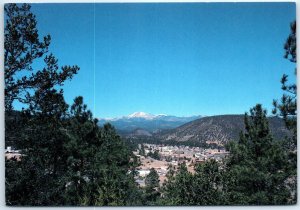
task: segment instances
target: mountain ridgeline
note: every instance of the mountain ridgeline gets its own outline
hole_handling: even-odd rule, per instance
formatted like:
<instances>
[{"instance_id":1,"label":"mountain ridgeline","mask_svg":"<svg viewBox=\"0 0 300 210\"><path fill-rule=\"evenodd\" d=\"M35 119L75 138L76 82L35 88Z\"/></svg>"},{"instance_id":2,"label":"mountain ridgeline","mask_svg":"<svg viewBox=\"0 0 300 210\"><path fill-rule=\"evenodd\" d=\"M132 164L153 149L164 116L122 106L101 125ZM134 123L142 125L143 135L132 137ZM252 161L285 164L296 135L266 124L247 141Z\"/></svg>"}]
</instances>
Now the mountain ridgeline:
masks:
<instances>
[{"instance_id":1,"label":"mountain ridgeline","mask_svg":"<svg viewBox=\"0 0 300 210\"><path fill-rule=\"evenodd\" d=\"M179 117L163 115L153 115L142 112L137 112L125 117L112 119L110 120L100 120L100 124L108 122L115 126L121 136L127 138L143 140L148 142L152 140L156 142L177 144L176 142L181 144L194 143L202 145L205 144L214 144L223 145L232 140L237 140L241 131L245 131L244 119L244 115L222 115L206 117ZM275 139L282 139L286 136L290 136L292 134L286 128L282 119L278 117L268 117L270 129Z\"/></svg>"},{"instance_id":2,"label":"mountain ridgeline","mask_svg":"<svg viewBox=\"0 0 300 210\"><path fill-rule=\"evenodd\" d=\"M184 142L188 141L192 142L207 143L211 142L212 143L222 144L226 143L231 140L238 140L240 132L245 130L244 121L244 115L222 115L218 116L204 117L203 118L195 120L171 130L160 132L154 136L164 142L173 141L180 142ZM283 120L278 117L269 117L268 119L271 132L275 139L281 139L286 136L290 136L291 134L285 127Z\"/></svg>"},{"instance_id":3,"label":"mountain ridgeline","mask_svg":"<svg viewBox=\"0 0 300 210\"><path fill-rule=\"evenodd\" d=\"M194 120L201 118L201 116L180 117L161 114L157 115L150 114L143 112L135 112L135 113L125 116L119 118L105 119L106 118L99 119L99 125L104 125L102 124L108 123L112 124L117 130L119 134L124 135L130 135L136 133L140 135L144 133L148 135L153 135L150 133L156 133L160 131L168 129L172 129Z\"/></svg>"}]
</instances>

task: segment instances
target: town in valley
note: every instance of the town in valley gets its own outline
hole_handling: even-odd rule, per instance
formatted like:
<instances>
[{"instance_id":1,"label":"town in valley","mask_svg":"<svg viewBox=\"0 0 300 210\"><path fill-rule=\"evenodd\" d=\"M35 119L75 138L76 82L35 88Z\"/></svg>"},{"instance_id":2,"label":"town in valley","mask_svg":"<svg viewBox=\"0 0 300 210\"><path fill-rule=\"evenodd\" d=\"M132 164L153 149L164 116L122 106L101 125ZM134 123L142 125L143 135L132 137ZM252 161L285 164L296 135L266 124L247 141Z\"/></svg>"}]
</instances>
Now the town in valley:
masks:
<instances>
[{"instance_id":1,"label":"town in valley","mask_svg":"<svg viewBox=\"0 0 300 210\"><path fill-rule=\"evenodd\" d=\"M160 144L138 144L138 149L132 153L136 155L141 165L137 168L138 176L135 177L137 183L141 186L145 186L145 178L150 172L151 168L155 169L159 176L160 186L166 179L166 175L169 169L171 168L175 170L178 168L179 164L185 164L189 172L194 173L195 165L198 164L202 164L209 160L213 159L222 163L223 159L230 153L224 149L226 148L212 149L206 149L199 147L194 147L181 145L177 146L172 146Z\"/></svg>"}]
</instances>

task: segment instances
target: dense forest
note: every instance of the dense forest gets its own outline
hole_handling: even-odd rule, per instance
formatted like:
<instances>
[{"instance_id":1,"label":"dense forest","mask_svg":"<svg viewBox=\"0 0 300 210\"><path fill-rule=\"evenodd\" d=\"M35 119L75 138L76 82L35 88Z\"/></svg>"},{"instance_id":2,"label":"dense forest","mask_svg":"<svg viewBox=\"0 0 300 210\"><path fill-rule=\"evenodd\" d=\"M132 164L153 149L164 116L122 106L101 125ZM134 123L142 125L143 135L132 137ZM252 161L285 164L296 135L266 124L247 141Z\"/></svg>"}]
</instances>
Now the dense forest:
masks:
<instances>
[{"instance_id":1,"label":"dense forest","mask_svg":"<svg viewBox=\"0 0 300 210\"><path fill-rule=\"evenodd\" d=\"M270 131L266 110L258 103L244 117L244 132L240 132L239 141L227 143L226 147L230 154L224 162L209 161L196 166L195 173L191 174L183 163L176 172L171 166L165 182L160 185L157 172L153 169L145 179L145 187L140 187L134 180L139 162L132 150L135 146L124 142L110 123L100 127L97 120L84 102L83 97L77 96L71 105L65 101L63 88L64 82L75 77L80 69L77 65L67 66L59 66L57 58L49 50L51 35L40 37L37 27L37 17L32 13L30 4L5 4L5 32L4 53L5 63L4 67L5 85L5 143L14 142L14 147L21 151L21 158L7 158L5 162L6 204L10 206L112 206L149 205L272 205L293 204L297 203L296 172L297 143L296 116L296 84L288 84L288 75L283 75L281 82L283 94L279 101L274 100L274 113L283 119L287 128L294 134L280 141L275 141ZM296 64L296 21L290 25L291 31L284 45L284 57ZM43 69L34 69L33 63L42 58L44 63ZM23 104L24 109L16 111L14 106L15 102Z\"/></svg>"}]
</instances>

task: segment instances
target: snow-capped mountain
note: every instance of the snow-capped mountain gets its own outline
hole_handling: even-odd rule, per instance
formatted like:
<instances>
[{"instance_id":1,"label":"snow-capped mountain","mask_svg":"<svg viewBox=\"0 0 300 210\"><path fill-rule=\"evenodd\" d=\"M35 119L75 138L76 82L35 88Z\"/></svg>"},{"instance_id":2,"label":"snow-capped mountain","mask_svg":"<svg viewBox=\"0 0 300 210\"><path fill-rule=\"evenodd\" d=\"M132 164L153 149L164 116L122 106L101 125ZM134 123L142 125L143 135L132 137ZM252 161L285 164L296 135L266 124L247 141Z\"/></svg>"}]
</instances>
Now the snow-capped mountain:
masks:
<instances>
[{"instance_id":1,"label":"snow-capped mountain","mask_svg":"<svg viewBox=\"0 0 300 210\"><path fill-rule=\"evenodd\" d=\"M143 112L135 112L133 113L127 116L129 117L126 118L141 118L148 119L150 120L155 118L156 116L157 115L150 114Z\"/></svg>"},{"instance_id":2,"label":"snow-capped mountain","mask_svg":"<svg viewBox=\"0 0 300 210\"><path fill-rule=\"evenodd\" d=\"M102 125L109 122L110 123L114 126L115 126L117 130L127 132L131 132L135 130L136 129L143 129L152 132L158 131L162 130L175 128L193 120L200 118L202 116L180 117L162 114L158 114L156 115L143 112L135 112L131 114L130 115L116 118L105 118L99 119L99 124Z\"/></svg>"}]
</instances>

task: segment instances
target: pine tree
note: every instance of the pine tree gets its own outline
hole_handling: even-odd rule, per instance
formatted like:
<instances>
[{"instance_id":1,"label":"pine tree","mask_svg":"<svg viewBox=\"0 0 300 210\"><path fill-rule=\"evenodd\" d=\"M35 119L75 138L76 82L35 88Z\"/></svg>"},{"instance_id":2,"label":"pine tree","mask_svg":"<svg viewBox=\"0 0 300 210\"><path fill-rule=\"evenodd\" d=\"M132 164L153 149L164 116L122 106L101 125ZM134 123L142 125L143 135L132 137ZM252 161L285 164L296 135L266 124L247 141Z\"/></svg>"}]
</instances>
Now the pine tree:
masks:
<instances>
[{"instance_id":1,"label":"pine tree","mask_svg":"<svg viewBox=\"0 0 300 210\"><path fill-rule=\"evenodd\" d=\"M156 150L153 152L150 151L148 154L148 156L154 159L159 160L160 160L160 156L158 150Z\"/></svg>"},{"instance_id":2,"label":"pine tree","mask_svg":"<svg viewBox=\"0 0 300 210\"><path fill-rule=\"evenodd\" d=\"M168 167L166 176L166 180L163 182L162 187L162 201L161 199L162 205L176 205L174 201L173 199L172 201L172 195L174 195L176 191L175 184L175 167L171 164L169 164Z\"/></svg>"},{"instance_id":3,"label":"pine tree","mask_svg":"<svg viewBox=\"0 0 300 210\"><path fill-rule=\"evenodd\" d=\"M189 173L185 164L180 164L177 174L174 170L170 165L167 175L167 179L163 185L163 199L162 203L165 205L220 205L225 203L222 196L221 181L221 170L219 164L213 160L209 160L204 165L200 164L196 165L195 170L195 174Z\"/></svg>"},{"instance_id":4,"label":"pine tree","mask_svg":"<svg viewBox=\"0 0 300 210\"><path fill-rule=\"evenodd\" d=\"M144 156L145 156L145 153L144 144L141 144L141 149L139 151L139 155Z\"/></svg>"},{"instance_id":5,"label":"pine tree","mask_svg":"<svg viewBox=\"0 0 300 210\"><path fill-rule=\"evenodd\" d=\"M6 4L4 8L5 12L5 27L4 52L5 104L6 111L9 111L13 109L13 102L17 100L23 103L27 103L32 91L29 90L42 88L41 86L46 87L50 89L56 85L63 85L64 81L73 77L79 69L77 65L71 66L63 66L59 72L58 68L57 61L53 54L47 55L51 39L50 35L43 37L43 41L41 41L38 33L36 17L30 10L31 6L28 4L16 5L18 4ZM35 60L44 57L45 67L41 70L33 69L32 65Z\"/></svg>"},{"instance_id":6,"label":"pine tree","mask_svg":"<svg viewBox=\"0 0 300 210\"><path fill-rule=\"evenodd\" d=\"M293 149L296 149L297 143L297 115L296 117L297 111L297 84L287 84L288 80L288 75L284 74L281 79L281 88L284 92L281 98L281 102L279 104L277 100L273 101L274 106L273 113L282 116L285 122L287 128L293 132ZM284 45L285 55L284 53L284 58L288 59L291 63L297 63L297 53L296 48L297 50L296 33L296 21L293 21L290 26L291 32ZM295 68L295 75L297 75L297 68Z\"/></svg>"},{"instance_id":7,"label":"pine tree","mask_svg":"<svg viewBox=\"0 0 300 210\"><path fill-rule=\"evenodd\" d=\"M64 198L67 205L79 205L87 192L85 190L90 181L89 178L89 173L91 165L93 162L92 156L94 155L90 149L94 146L100 146L101 142L99 141L97 137L99 129L97 123L97 121L93 119L92 114L87 108L87 106L83 102L83 97L76 97L72 106L71 106L69 118L68 119L64 130L66 135L69 137L65 139L64 144L64 148L67 155L66 164L67 166L67 170L65 174L64 180L66 184L66 189L64 193Z\"/></svg>"},{"instance_id":8,"label":"pine tree","mask_svg":"<svg viewBox=\"0 0 300 210\"><path fill-rule=\"evenodd\" d=\"M43 37L41 42L40 39L37 28L37 23L35 15L30 11L31 7L29 4L18 5L16 4L6 4L4 8L5 14L4 64L5 94L5 106L6 112L5 125L6 133L5 138L6 146L16 146L15 141L21 138L21 133L24 129L24 123L20 123L22 115L17 111L14 111L13 104L16 100L26 105L27 109L37 95L44 91L56 89L54 87L63 85L64 81L72 78L75 73L79 70L79 66L63 66L60 71L56 59L53 54L47 55L51 39L50 35ZM44 58L45 66L42 70L33 69L32 65L36 60ZM15 132L16 129L20 132Z\"/></svg>"},{"instance_id":9,"label":"pine tree","mask_svg":"<svg viewBox=\"0 0 300 210\"><path fill-rule=\"evenodd\" d=\"M108 124L101 128L97 126L98 121L92 117L92 113L88 110L81 97L75 98L74 103L71 107L64 101L63 90L57 90L58 86L63 84L66 79L70 79L80 69L76 66L64 66L59 70L57 60L52 54L46 55L50 42L50 36L44 37L44 42L40 42L35 17L30 11L30 5L26 4L19 6L15 4L6 4L5 9L6 14L5 43L5 80L6 84L5 97L7 119L14 119L6 122L6 128L12 129L6 136L6 142L13 142L22 154L20 162L15 159L6 160L6 201L8 205L44 206L49 205L53 206L64 205L137 205L140 201L140 193L134 180L133 175L129 173L132 166L131 161L133 154L127 148L112 126ZM45 55L45 67L41 70L33 70L31 66L34 60ZM26 104L25 108L16 115L12 108L15 100ZM29 71L31 76L25 76L20 79L19 74L26 75ZM12 125L18 121L17 127Z\"/></svg>"},{"instance_id":10,"label":"pine tree","mask_svg":"<svg viewBox=\"0 0 300 210\"><path fill-rule=\"evenodd\" d=\"M263 107L259 104L250 110L250 116L245 113L245 133L241 133L239 142L232 142L227 146L230 152L230 156L226 164L226 178L224 182L224 191L226 194L226 204L236 205L240 204L255 205L271 205L288 204L291 200L292 197L291 192L288 186L289 179L292 174L287 154L283 147L281 142L275 142L270 132L268 121L266 115L266 111L261 108Z\"/></svg>"},{"instance_id":11,"label":"pine tree","mask_svg":"<svg viewBox=\"0 0 300 210\"><path fill-rule=\"evenodd\" d=\"M27 125L21 133L21 138L16 141L17 146L22 152L21 161L7 160L5 165L9 168L13 166L16 170L6 170L6 183L8 187L6 191L7 201L7 205L61 205L63 198L61 193L64 189L64 185L61 178L66 170L66 155L63 147L63 143L67 137L64 133L62 129L68 106L65 102L61 93L54 90L49 90L42 93L36 93L31 101L29 109L22 112L22 122ZM18 176L17 180L11 180L11 176ZM17 197L13 194L20 194Z\"/></svg>"},{"instance_id":12,"label":"pine tree","mask_svg":"<svg viewBox=\"0 0 300 210\"><path fill-rule=\"evenodd\" d=\"M151 168L150 171L150 173L146 176L145 181L145 202L146 205L155 205L160 195L159 188L159 176L155 169L153 168Z\"/></svg>"},{"instance_id":13,"label":"pine tree","mask_svg":"<svg viewBox=\"0 0 300 210\"><path fill-rule=\"evenodd\" d=\"M277 100L273 101L274 106L273 113L282 116L286 124L286 127L293 132L293 141L291 147L292 149L296 150L297 142L297 121L296 117L297 111L297 84L288 84L288 75L285 74L282 76L281 83L282 84L281 89L285 92L281 98L281 102L279 104ZM296 49L296 21L291 23L290 28L291 32L285 43L284 47L285 53L284 58L288 59L290 62L295 63L297 62ZM297 70L295 67L295 75L297 74Z\"/></svg>"},{"instance_id":14,"label":"pine tree","mask_svg":"<svg viewBox=\"0 0 300 210\"><path fill-rule=\"evenodd\" d=\"M179 165L178 171L176 174L173 168L169 168L169 170L167 176L167 180L163 185L163 192L162 190L163 198L163 203L166 205L192 205L194 204L193 197L194 199L193 190L193 175L189 172L188 171L186 166L185 163L183 163Z\"/></svg>"},{"instance_id":15,"label":"pine tree","mask_svg":"<svg viewBox=\"0 0 300 210\"><path fill-rule=\"evenodd\" d=\"M193 199L192 204L195 205L224 205L224 199L222 189L222 172L220 166L214 159L206 161L204 164L200 164L196 165L195 170L195 174L193 177Z\"/></svg>"},{"instance_id":16,"label":"pine tree","mask_svg":"<svg viewBox=\"0 0 300 210\"><path fill-rule=\"evenodd\" d=\"M36 92L43 92L46 90L52 90L64 84L65 80L71 79L79 70L79 66L63 66L59 71L58 61L53 54L48 54L48 49L51 39L50 35L40 38L37 27L37 23L35 15L30 11L31 7L29 4L24 4L20 5L14 4L6 4L4 8L5 15L4 64L5 94L5 125L6 133L5 138L6 146L16 146L15 141L21 138L20 134L24 129L24 124L20 124L21 119L20 118L22 115L15 111L13 106L15 101L17 101L23 104L25 108L28 108L30 104L34 99ZM33 64L35 61L44 59L45 66L38 69L33 69ZM18 129L21 132L13 132Z\"/></svg>"},{"instance_id":17,"label":"pine tree","mask_svg":"<svg viewBox=\"0 0 300 210\"><path fill-rule=\"evenodd\" d=\"M93 162L91 170L91 176L90 180L93 180L89 189L95 196L90 196L88 205L115 205L119 206L126 205L135 205L139 202L137 196L137 185L134 181L134 177L130 172L131 163L130 162L133 154L127 149L124 143L110 124L106 124L98 133L101 144L99 147L94 146L92 150L93 152ZM95 189L97 193L94 193Z\"/></svg>"},{"instance_id":18,"label":"pine tree","mask_svg":"<svg viewBox=\"0 0 300 210\"><path fill-rule=\"evenodd\" d=\"M285 122L286 126L292 133L292 137L286 137L285 142L285 147L288 153L290 165L291 165L291 170L293 170L294 174L289 184L291 189L295 194L293 197L293 202L296 203L297 201L297 85L292 83L293 84L288 84L288 75L284 74L281 80L281 88L285 93L282 95L280 103L276 100L273 101L274 108L273 113L281 116ZM290 34L287 39L284 45L285 55L284 53L284 58L288 59L291 62L297 64L296 45L296 21L293 21L290 26ZM297 75L297 69L295 66L295 75Z\"/></svg>"}]
</instances>

